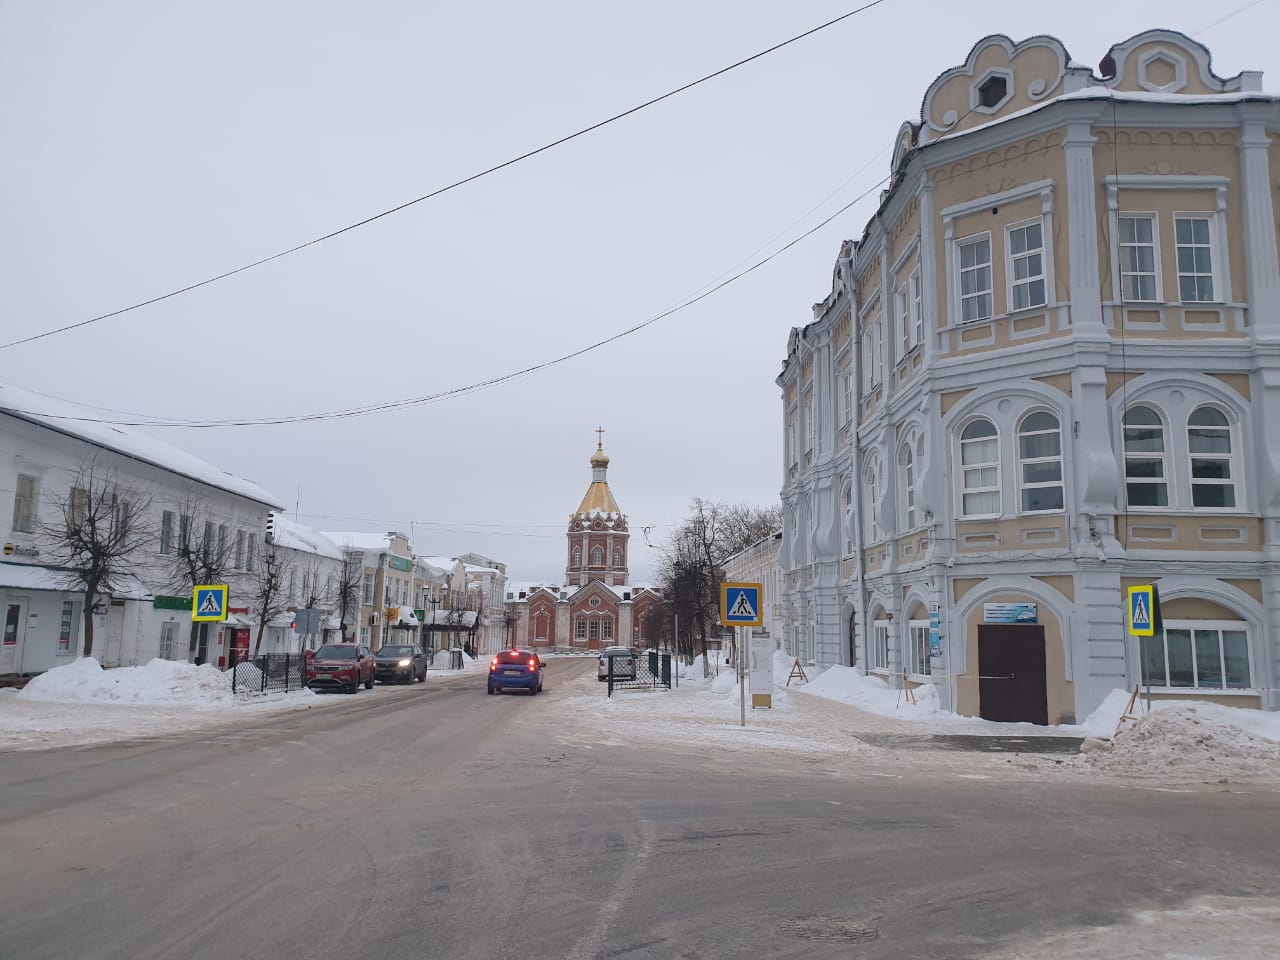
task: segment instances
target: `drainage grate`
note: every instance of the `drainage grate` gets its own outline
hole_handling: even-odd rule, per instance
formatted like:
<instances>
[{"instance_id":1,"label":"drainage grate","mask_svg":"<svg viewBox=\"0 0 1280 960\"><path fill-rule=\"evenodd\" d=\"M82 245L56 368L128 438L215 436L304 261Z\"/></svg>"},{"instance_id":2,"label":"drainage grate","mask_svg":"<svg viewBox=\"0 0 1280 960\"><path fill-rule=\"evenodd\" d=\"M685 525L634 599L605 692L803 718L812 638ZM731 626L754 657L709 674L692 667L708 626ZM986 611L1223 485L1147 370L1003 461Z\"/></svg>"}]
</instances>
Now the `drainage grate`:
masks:
<instances>
[{"instance_id":1,"label":"drainage grate","mask_svg":"<svg viewBox=\"0 0 1280 960\"><path fill-rule=\"evenodd\" d=\"M785 919L778 924L778 929L781 933L811 942L832 943L868 943L877 940L880 932L871 922L853 920L845 918L817 916Z\"/></svg>"}]
</instances>

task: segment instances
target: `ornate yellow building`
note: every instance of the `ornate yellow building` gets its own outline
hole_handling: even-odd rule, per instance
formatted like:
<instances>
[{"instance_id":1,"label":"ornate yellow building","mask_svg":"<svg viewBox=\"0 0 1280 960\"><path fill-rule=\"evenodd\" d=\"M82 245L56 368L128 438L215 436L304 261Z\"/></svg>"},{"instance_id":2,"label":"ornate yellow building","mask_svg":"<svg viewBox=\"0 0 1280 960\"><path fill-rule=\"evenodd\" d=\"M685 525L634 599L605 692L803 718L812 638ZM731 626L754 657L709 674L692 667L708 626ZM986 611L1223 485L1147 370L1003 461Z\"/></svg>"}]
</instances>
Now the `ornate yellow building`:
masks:
<instances>
[{"instance_id":1,"label":"ornate yellow building","mask_svg":"<svg viewBox=\"0 0 1280 960\"><path fill-rule=\"evenodd\" d=\"M1157 697L1193 696L1275 710L1280 612L1280 276L1277 248L1280 106L1254 71L1223 79L1212 71L1208 49L1176 31L1152 30L1113 46L1095 71L1075 62L1056 38L987 36L925 91L920 116L898 130L889 189L860 239L841 246L830 294L814 308L814 322L791 333L779 383L785 410L783 596L788 644L799 655L937 687L945 707L994 719L1062 722L1085 717L1110 690L1148 682ZM1129 634L1124 599L1129 585L1155 583L1163 601L1164 632L1142 642Z\"/></svg>"}]
</instances>

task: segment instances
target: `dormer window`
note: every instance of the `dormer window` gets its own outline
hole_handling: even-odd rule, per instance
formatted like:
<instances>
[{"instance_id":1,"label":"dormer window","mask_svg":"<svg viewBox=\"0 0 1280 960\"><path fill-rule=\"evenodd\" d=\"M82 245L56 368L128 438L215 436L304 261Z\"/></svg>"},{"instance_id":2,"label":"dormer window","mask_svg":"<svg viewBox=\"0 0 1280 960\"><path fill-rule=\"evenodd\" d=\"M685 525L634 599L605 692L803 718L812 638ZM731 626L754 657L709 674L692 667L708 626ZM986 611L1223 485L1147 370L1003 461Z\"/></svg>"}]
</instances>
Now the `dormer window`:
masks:
<instances>
[{"instance_id":1,"label":"dormer window","mask_svg":"<svg viewBox=\"0 0 1280 960\"><path fill-rule=\"evenodd\" d=\"M978 86L978 101L979 105L988 109L995 109L1006 97L1008 83L1005 77L997 75L988 78Z\"/></svg>"}]
</instances>

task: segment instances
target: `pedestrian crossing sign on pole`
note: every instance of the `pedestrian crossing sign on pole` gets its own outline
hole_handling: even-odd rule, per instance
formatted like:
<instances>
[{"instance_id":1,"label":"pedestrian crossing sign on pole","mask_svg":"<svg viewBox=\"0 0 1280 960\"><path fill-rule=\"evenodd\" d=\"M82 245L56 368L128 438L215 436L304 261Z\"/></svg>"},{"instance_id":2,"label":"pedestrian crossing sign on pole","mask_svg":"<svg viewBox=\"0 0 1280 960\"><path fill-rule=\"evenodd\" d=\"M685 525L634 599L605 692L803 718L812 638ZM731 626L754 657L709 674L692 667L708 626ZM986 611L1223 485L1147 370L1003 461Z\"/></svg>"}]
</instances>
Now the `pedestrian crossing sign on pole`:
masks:
<instances>
[{"instance_id":1,"label":"pedestrian crossing sign on pole","mask_svg":"<svg viewBox=\"0 0 1280 960\"><path fill-rule=\"evenodd\" d=\"M763 627L762 594L762 583L748 583L726 582L721 587L721 622L723 626Z\"/></svg>"},{"instance_id":2,"label":"pedestrian crossing sign on pole","mask_svg":"<svg viewBox=\"0 0 1280 960\"><path fill-rule=\"evenodd\" d=\"M1155 593L1155 588L1151 585L1129 587L1128 593L1128 603L1130 627L1130 633L1137 636L1154 636L1157 618L1158 604Z\"/></svg>"},{"instance_id":3,"label":"pedestrian crossing sign on pole","mask_svg":"<svg viewBox=\"0 0 1280 960\"><path fill-rule=\"evenodd\" d=\"M193 588L192 620L197 622L206 621L225 621L227 617L227 602L229 590L228 585L198 585Z\"/></svg>"}]
</instances>

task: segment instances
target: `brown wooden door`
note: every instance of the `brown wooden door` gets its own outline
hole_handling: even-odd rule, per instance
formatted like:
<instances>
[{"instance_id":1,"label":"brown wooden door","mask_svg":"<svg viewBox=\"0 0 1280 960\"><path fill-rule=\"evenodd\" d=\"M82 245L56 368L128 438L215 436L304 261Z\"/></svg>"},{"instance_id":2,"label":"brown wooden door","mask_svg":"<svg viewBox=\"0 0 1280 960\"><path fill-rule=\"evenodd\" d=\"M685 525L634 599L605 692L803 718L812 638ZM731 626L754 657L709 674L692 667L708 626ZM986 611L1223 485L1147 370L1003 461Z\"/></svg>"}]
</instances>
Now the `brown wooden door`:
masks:
<instances>
[{"instance_id":1,"label":"brown wooden door","mask_svg":"<svg viewBox=\"0 0 1280 960\"><path fill-rule=\"evenodd\" d=\"M1047 691L1044 628L1038 625L978 625L979 680L980 714L983 718L1001 722L1028 722L1047 726Z\"/></svg>"}]
</instances>

